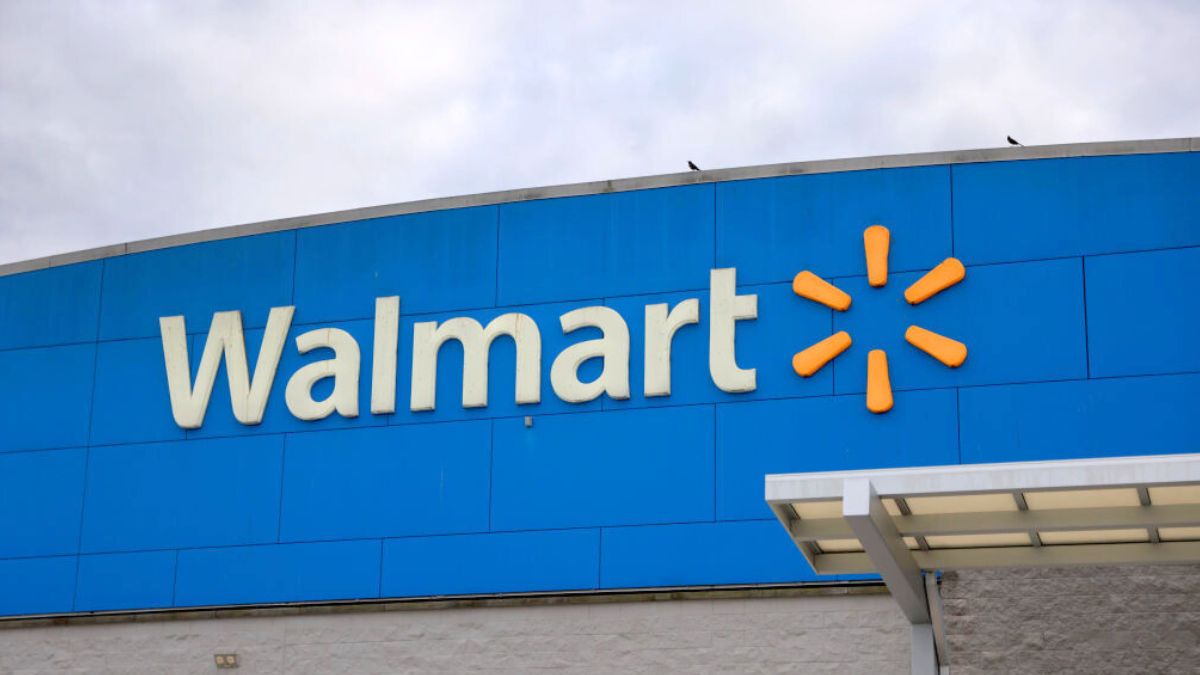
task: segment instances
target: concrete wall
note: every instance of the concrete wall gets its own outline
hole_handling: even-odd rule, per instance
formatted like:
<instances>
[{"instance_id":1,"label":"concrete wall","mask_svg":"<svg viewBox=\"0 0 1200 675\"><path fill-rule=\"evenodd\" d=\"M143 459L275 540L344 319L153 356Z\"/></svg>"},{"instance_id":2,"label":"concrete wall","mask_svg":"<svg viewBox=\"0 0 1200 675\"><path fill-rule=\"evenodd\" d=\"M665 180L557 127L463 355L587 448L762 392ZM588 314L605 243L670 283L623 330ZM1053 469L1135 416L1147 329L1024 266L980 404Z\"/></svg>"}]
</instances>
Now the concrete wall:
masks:
<instances>
[{"instance_id":1,"label":"concrete wall","mask_svg":"<svg viewBox=\"0 0 1200 675\"><path fill-rule=\"evenodd\" d=\"M976 570L946 573L942 586L952 673L958 675L985 673L1194 673L1200 670L1200 565L1148 567L1096 567L1069 569Z\"/></svg>"},{"instance_id":2,"label":"concrete wall","mask_svg":"<svg viewBox=\"0 0 1200 675\"><path fill-rule=\"evenodd\" d=\"M794 589L770 598L729 592L688 594L686 599L663 599L664 593L632 601L574 599L568 604L447 608L428 605L394 605L399 611L315 611L304 615L206 619L186 618L114 623L5 628L0 622L0 673L216 673L214 653L237 652L241 674L285 673L596 673L867 673L874 675L909 672L909 626L886 594L813 593Z\"/></svg>"}]
</instances>

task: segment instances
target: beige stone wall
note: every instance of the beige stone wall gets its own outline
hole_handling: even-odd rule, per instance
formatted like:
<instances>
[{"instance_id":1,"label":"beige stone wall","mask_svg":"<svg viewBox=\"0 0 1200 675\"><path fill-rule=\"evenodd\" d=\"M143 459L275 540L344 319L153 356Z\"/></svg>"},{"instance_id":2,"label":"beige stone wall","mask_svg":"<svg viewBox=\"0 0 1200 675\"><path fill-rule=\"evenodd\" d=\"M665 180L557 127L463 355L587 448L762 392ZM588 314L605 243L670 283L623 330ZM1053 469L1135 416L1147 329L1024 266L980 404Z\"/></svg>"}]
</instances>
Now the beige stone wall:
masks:
<instances>
[{"instance_id":1,"label":"beige stone wall","mask_svg":"<svg viewBox=\"0 0 1200 675\"><path fill-rule=\"evenodd\" d=\"M1155 567L1099 567L1061 569L978 570L946 573L942 587L951 670L954 675L974 675L980 673L1053 673L1057 674L1200 673L1200 566L1163 566Z\"/></svg>"},{"instance_id":2,"label":"beige stone wall","mask_svg":"<svg viewBox=\"0 0 1200 675\"><path fill-rule=\"evenodd\" d=\"M626 597L587 597L211 612L72 620L67 624L0 622L0 674L71 673L483 673L861 673L871 675L909 672L909 627L890 597L877 588L850 589L784 589L644 594ZM988 673L1200 673L1200 566L1062 568L947 572L941 586L953 675ZM239 654L239 670L217 671L212 655L229 652Z\"/></svg>"},{"instance_id":3,"label":"beige stone wall","mask_svg":"<svg viewBox=\"0 0 1200 675\"><path fill-rule=\"evenodd\" d=\"M0 627L0 673L232 673L246 675L265 673L697 673L854 673L877 675L909 672L909 626L888 595L775 591L757 594L687 594L676 600L660 594L629 601L575 601L565 604L414 609L408 606L337 612L309 610L300 615L227 618L169 618L147 621L52 626ZM213 654L235 651L241 660L239 670L216 670Z\"/></svg>"}]
</instances>

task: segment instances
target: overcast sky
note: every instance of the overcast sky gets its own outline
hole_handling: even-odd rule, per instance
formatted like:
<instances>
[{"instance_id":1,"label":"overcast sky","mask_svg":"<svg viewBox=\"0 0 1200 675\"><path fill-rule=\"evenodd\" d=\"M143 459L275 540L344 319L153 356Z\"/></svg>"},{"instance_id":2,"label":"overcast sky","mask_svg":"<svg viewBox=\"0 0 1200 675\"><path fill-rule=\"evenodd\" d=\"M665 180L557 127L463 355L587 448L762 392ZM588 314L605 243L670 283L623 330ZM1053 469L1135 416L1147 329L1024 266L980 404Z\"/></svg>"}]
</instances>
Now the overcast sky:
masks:
<instances>
[{"instance_id":1,"label":"overcast sky","mask_svg":"<svg viewBox=\"0 0 1200 675\"><path fill-rule=\"evenodd\" d=\"M680 171L689 158L704 168L1002 145L1006 133L1033 144L1200 135L1200 2L813 2L423 2L161 2L0 0L0 263L173 233L354 207L495 190Z\"/></svg>"}]
</instances>

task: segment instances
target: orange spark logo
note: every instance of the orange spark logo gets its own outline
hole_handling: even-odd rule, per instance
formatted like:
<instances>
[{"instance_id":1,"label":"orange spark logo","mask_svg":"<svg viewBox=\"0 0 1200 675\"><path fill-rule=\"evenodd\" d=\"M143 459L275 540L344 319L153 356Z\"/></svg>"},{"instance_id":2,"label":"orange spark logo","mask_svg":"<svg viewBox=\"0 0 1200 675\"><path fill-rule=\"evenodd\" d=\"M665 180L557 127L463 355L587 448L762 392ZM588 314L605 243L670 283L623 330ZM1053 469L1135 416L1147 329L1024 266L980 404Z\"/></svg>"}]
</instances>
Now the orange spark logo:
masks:
<instances>
[{"instance_id":1,"label":"orange spark logo","mask_svg":"<svg viewBox=\"0 0 1200 675\"><path fill-rule=\"evenodd\" d=\"M906 301L913 306L919 304L965 279L965 268L960 261L952 257L939 264L903 291ZM912 324L905 332L905 338L912 345L951 368L959 367L966 360L967 348L963 343ZM792 361L793 370L802 377L810 377L852 345L851 335L841 331L794 354ZM884 413L894 407L885 350L875 349L868 353L866 405L872 413ZM850 295L806 269L797 274L793 281L793 291L799 296L843 312L850 308L852 300ZM864 246L870 287L884 287L887 282L890 233L886 227L874 225L864 231Z\"/></svg>"}]
</instances>

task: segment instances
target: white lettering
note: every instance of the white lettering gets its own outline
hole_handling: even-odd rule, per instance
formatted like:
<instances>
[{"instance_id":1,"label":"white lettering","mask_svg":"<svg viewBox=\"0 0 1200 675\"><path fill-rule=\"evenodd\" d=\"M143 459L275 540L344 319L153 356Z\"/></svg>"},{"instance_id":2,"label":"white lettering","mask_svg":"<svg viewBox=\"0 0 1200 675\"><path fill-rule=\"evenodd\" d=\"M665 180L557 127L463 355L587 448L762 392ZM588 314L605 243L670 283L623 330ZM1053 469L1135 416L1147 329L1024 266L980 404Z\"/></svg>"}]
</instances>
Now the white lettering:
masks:
<instances>
[{"instance_id":1,"label":"white lettering","mask_svg":"<svg viewBox=\"0 0 1200 675\"><path fill-rule=\"evenodd\" d=\"M290 306L271 308L253 372L249 370L241 314L237 310L214 313L193 384L184 316L159 317L172 413L177 425L188 430L202 426L221 362L225 363L234 417L244 425L257 425L262 421L295 308ZM538 324L527 314L512 312L495 317L485 326L472 317L455 317L442 322L414 323L409 408L413 411L433 411L436 405L439 352L446 341L457 340L463 348L462 407L479 408L488 406L490 348L498 337L510 336L515 346L515 402L520 406L541 401L542 345ZM610 307L594 306L568 311L558 318L564 335L586 328L599 328L600 337L568 345L551 363L550 381L555 394L565 402L584 403L605 395L617 400L629 399L630 333L624 318ZM288 380L284 393L287 409L300 420L321 420L335 413L350 419L359 416L360 346L352 335L338 328L321 328L295 337L301 355L320 348L331 349L334 357L302 366ZM725 392L742 393L756 390L756 368L739 368L736 355L736 322L757 319L757 294L737 295L736 268L710 270L709 371L714 385ZM644 356L643 391L646 398L671 396L673 342L680 328L700 323L700 299L686 298L672 307L668 302L644 306ZM396 412L399 351L400 296L376 297L372 353L370 412L379 416ZM590 359L601 359L600 375L588 383L581 380L579 370ZM333 393L318 402L312 391L325 378L333 378Z\"/></svg>"},{"instance_id":2,"label":"white lettering","mask_svg":"<svg viewBox=\"0 0 1200 675\"><path fill-rule=\"evenodd\" d=\"M605 393L615 399L629 399L629 331L624 319L612 309L604 306L595 306L574 310L562 315L560 320L564 334L589 326L600 328L604 335L600 338L576 343L563 350L552 364L551 381L555 393L564 401L576 403L590 401ZM601 375L592 382L585 383L578 380L578 369L585 361L598 357L603 359L603 369Z\"/></svg>"},{"instance_id":3,"label":"white lettering","mask_svg":"<svg viewBox=\"0 0 1200 675\"><path fill-rule=\"evenodd\" d=\"M294 306L271 308L253 376L249 375L240 311L214 312L193 388L191 380L185 320L183 316L163 317L159 318L172 413L177 425L186 429L201 428L221 360L224 356L233 414L239 422L248 426L261 423L284 343L294 312Z\"/></svg>"},{"instance_id":4,"label":"white lettering","mask_svg":"<svg viewBox=\"0 0 1200 675\"><path fill-rule=\"evenodd\" d=\"M455 317L439 325L435 322L422 322L414 324L410 409L414 411L435 410L438 353L443 343L451 339L457 340L463 345L464 357L462 395L462 405L467 408L485 407L488 400L488 363L491 344L500 335L510 335L516 346L516 368L515 399L518 404L540 403L541 365L541 342L539 328L530 316L519 313L507 313L493 319L485 329L474 319L467 317Z\"/></svg>"},{"instance_id":5,"label":"white lettering","mask_svg":"<svg viewBox=\"0 0 1200 675\"><path fill-rule=\"evenodd\" d=\"M677 330L685 325L699 323L699 300L692 298L683 301L669 311L666 303L647 305L645 311L644 393L645 397L668 396L671 392L671 361L672 341Z\"/></svg>"},{"instance_id":6,"label":"white lettering","mask_svg":"<svg viewBox=\"0 0 1200 675\"><path fill-rule=\"evenodd\" d=\"M734 393L750 392L756 389L756 369L740 369L736 361L735 341L736 321L757 318L757 295L736 295L736 268L711 269L710 278L710 323L709 362L710 374L715 385L723 391Z\"/></svg>"},{"instance_id":7,"label":"white lettering","mask_svg":"<svg viewBox=\"0 0 1200 675\"><path fill-rule=\"evenodd\" d=\"M376 298L372 369L372 388L370 413L375 414L388 414L395 412L398 335L400 298L396 296Z\"/></svg>"},{"instance_id":8,"label":"white lettering","mask_svg":"<svg viewBox=\"0 0 1200 675\"><path fill-rule=\"evenodd\" d=\"M325 328L306 332L296 338L296 345L301 354L320 348L331 348L334 352L334 358L317 361L303 366L290 378L285 391L285 399L289 410L299 419L309 421L322 419L337 411L342 417L353 418L358 416L358 389L360 369L360 352L358 344L348 332L335 328ZM329 377L335 378L333 392L325 399L319 402L312 398L312 388L319 381Z\"/></svg>"}]
</instances>

